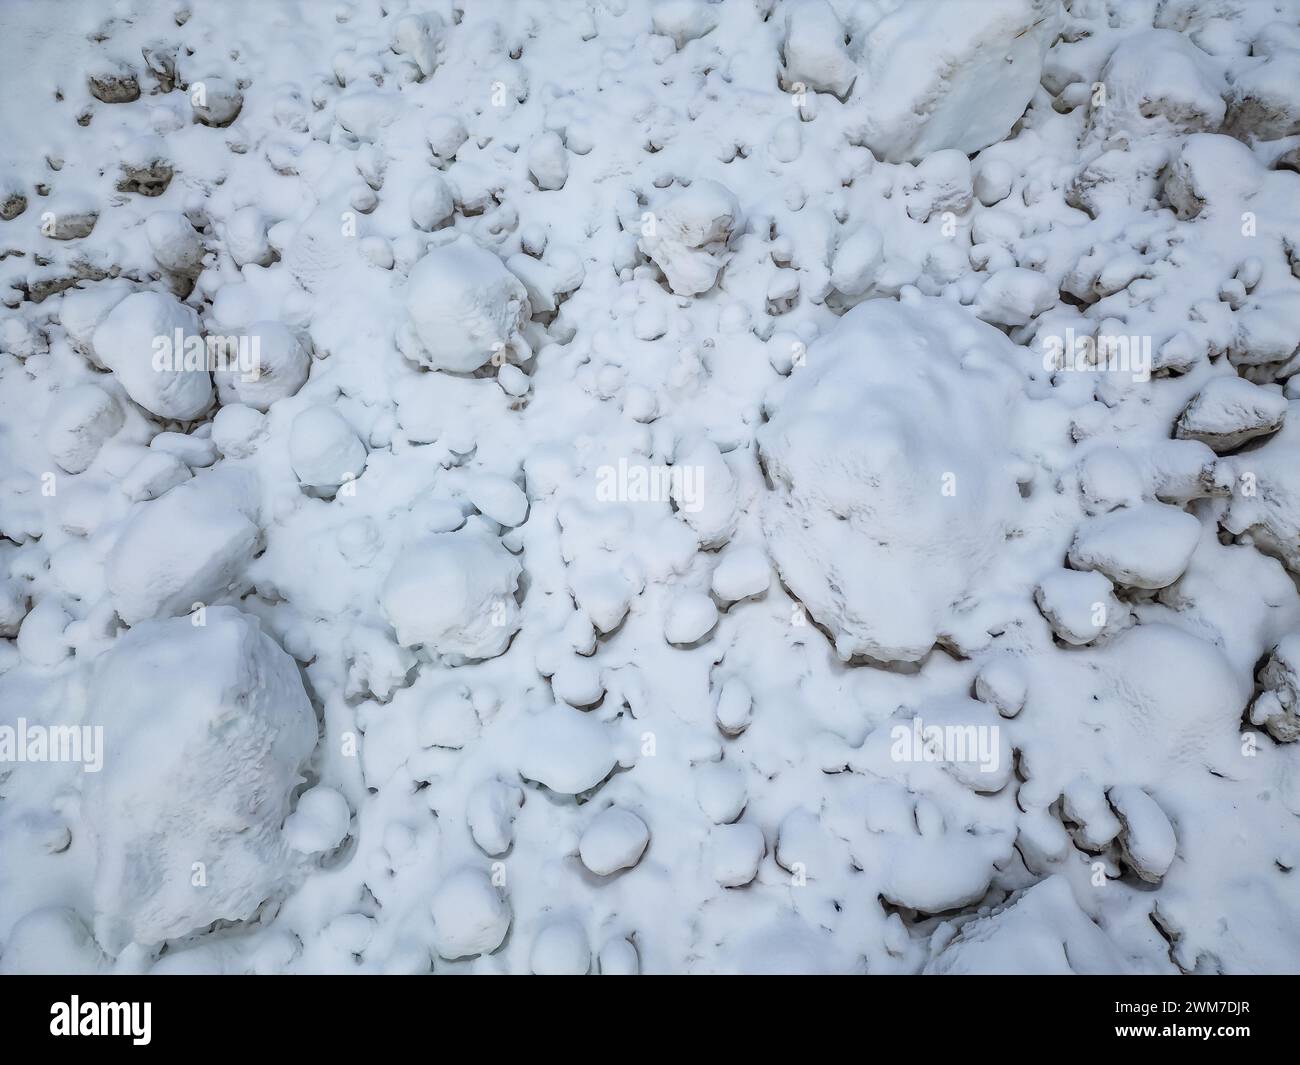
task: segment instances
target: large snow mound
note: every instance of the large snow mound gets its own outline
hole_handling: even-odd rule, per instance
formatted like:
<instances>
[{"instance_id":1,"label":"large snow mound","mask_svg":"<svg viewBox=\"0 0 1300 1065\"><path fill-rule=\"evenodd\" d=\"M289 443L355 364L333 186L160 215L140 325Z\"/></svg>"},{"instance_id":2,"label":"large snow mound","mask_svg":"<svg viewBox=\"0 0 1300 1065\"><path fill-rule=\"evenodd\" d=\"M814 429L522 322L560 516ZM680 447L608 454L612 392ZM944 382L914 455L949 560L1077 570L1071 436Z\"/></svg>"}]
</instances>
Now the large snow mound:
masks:
<instances>
[{"instance_id":1,"label":"large snow mound","mask_svg":"<svg viewBox=\"0 0 1300 1065\"><path fill-rule=\"evenodd\" d=\"M213 607L199 625L189 618L144 622L122 637L96 666L90 694L93 718L105 724L107 771L91 777L86 794L87 822L95 843L94 894L97 938L115 952L130 943L155 944L199 931L214 922L249 920L264 901L285 891L292 863L281 830L295 786L317 739L316 721L294 662L261 629L256 620L230 607Z\"/></svg>"},{"instance_id":2,"label":"large snow mound","mask_svg":"<svg viewBox=\"0 0 1300 1065\"><path fill-rule=\"evenodd\" d=\"M881 158L894 162L913 161L937 150L955 148L971 154L1003 138L1022 115L1039 82L1045 55L1059 27L1058 0L993 0L975 5L962 0L937 0L931 4L902 4L872 27L863 44L863 65L866 71L865 143Z\"/></svg>"},{"instance_id":3,"label":"large snow mound","mask_svg":"<svg viewBox=\"0 0 1300 1065\"><path fill-rule=\"evenodd\" d=\"M808 349L806 366L796 369L784 391L772 401L771 419L759 433L760 451L774 490L763 506L764 532L783 581L832 637L842 659L863 655L883 661L916 661L949 633L944 624L956 604L978 599L979 588L1016 528L1020 503L1009 427L1024 396L1007 338L939 300L871 301L858 306Z\"/></svg>"}]
</instances>

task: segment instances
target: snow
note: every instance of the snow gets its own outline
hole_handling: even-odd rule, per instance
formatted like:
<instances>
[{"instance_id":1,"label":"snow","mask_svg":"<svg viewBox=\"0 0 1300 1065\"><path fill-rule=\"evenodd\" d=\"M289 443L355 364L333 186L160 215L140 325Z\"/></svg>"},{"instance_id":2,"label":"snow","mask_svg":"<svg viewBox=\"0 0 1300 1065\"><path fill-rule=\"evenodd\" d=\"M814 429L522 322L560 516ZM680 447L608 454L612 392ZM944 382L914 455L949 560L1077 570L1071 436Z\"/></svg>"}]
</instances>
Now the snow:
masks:
<instances>
[{"instance_id":1,"label":"snow","mask_svg":"<svg viewBox=\"0 0 1300 1065\"><path fill-rule=\"evenodd\" d=\"M116 434L124 423L124 414L114 398L96 385L84 384L61 390L51 408L43 430L45 447L60 468L69 473L81 473L91 465L105 442Z\"/></svg>"},{"instance_id":2,"label":"snow","mask_svg":"<svg viewBox=\"0 0 1300 1065\"><path fill-rule=\"evenodd\" d=\"M414 332L422 347L419 360L431 368L464 372L476 370L498 353L519 343L519 327L530 315L526 293L520 282L504 268L500 260L468 238L461 237L452 243L432 249L411 271L406 306Z\"/></svg>"},{"instance_id":3,"label":"snow","mask_svg":"<svg viewBox=\"0 0 1300 1065\"><path fill-rule=\"evenodd\" d=\"M444 877L434 892L431 907L434 926L434 947L440 956L449 960L486 953L496 949L504 938L511 922L511 907L486 874L476 868L464 868Z\"/></svg>"},{"instance_id":4,"label":"snow","mask_svg":"<svg viewBox=\"0 0 1300 1065\"><path fill-rule=\"evenodd\" d=\"M113 721L104 756L128 772L99 775L87 784L85 813L96 856L93 888L97 939L115 953L128 943L154 944L193 933L218 920L247 920L264 901L286 890L292 869L281 828L302 766L317 742L316 722L294 663L250 617L230 607L212 607L201 626L186 618L143 622L132 629L97 663L90 693L93 718ZM142 692L139 677L148 675L153 682Z\"/></svg>"},{"instance_id":5,"label":"snow","mask_svg":"<svg viewBox=\"0 0 1300 1065\"><path fill-rule=\"evenodd\" d=\"M529 958L529 970L533 975L554 976L581 976L587 973L591 964L591 953L585 930L574 920L560 919L547 924L535 935Z\"/></svg>"},{"instance_id":6,"label":"snow","mask_svg":"<svg viewBox=\"0 0 1300 1065\"><path fill-rule=\"evenodd\" d=\"M639 861L650 840L650 834L645 822L633 812L616 807L610 807L595 817L583 833L579 843L579 851L583 864L593 873L600 876L608 876L620 870L630 868Z\"/></svg>"},{"instance_id":7,"label":"snow","mask_svg":"<svg viewBox=\"0 0 1300 1065\"><path fill-rule=\"evenodd\" d=\"M957 0L939 0L933 5L899 5L871 28L863 43L864 89L881 99L866 119L866 143L880 158L893 162L910 161L949 147L972 153L1005 137L1032 97L1042 69L1043 60L1058 24L1059 6L1046 0L1001 0L976 6Z\"/></svg>"},{"instance_id":8,"label":"snow","mask_svg":"<svg viewBox=\"0 0 1300 1065\"><path fill-rule=\"evenodd\" d=\"M1099 571L1117 584L1138 588L1161 588L1171 584L1185 571L1200 535L1200 524L1187 512L1164 504L1150 503L1121 509L1089 519L1079 528L1068 555L1069 563L1078 569Z\"/></svg>"},{"instance_id":9,"label":"snow","mask_svg":"<svg viewBox=\"0 0 1300 1065\"><path fill-rule=\"evenodd\" d=\"M948 604L976 593L971 582L985 577L1020 505L1007 430L1018 397L1008 340L940 300L908 302L870 301L860 304L807 350L807 366L795 371L770 420L758 433L762 456L776 489L765 502L764 523L769 548L782 578L818 622L830 631L841 659L863 654L882 661L914 661L924 656L939 638ZM940 384L946 372L955 384Z\"/></svg>"},{"instance_id":10,"label":"snow","mask_svg":"<svg viewBox=\"0 0 1300 1065\"><path fill-rule=\"evenodd\" d=\"M407 546L397 558L384 583L380 598L384 614L396 632L398 643L406 647L423 646L433 653L478 659L495 657L503 652L519 626L519 611L515 596L520 570L518 562L486 531L470 528L435 534Z\"/></svg>"},{"instance_id":11,"label":"snow","mask_svg":"<svg viewBox=\"0 0 1300 1065\"><path fill-rule=\"evenodd\" d=\"M599 784L614 766L617 759L610 728L575 709L557 705L537 713L526 725L528 740L521 755L517 771L526 779L533 780L562 795L577 795Z\"/></svg>"},{"instance_id":12,"label":"snow","mask_svg":"<svg viewBox=\"0 0 1300 1065\"><path fill-rule=\"evenodd\" d=\"M172 361L161 370L155 365L156 337L171 344L178 335L186 340L200 335L199 320L192 310L166 295L154 292L137 292L128 296L114 307L94 332L92 343L97 357L104 366L113 372L131 399L153 414L183 421L193 419L208 407L212 396L212 380L203 362L193 369L182 363L185 351L172 346Z\"/></svg>"},{"instance_id":13,"label":"snow","mask_svg":"<svg viewBox=\"0 0 1300 1065\"><path fill-rule=\"evenodd\" d=\"M0 63L24 89L0 100L0 973L1294 973L1300 953L1300 641L1300 13L1282 0L634 0L297 4L66 0L7 0Z\"/></svg>"},{"instance_id":14,"label":"snow","mask_svg":"<svg viewBox=\"0 0 1300 1065\"><path fill-rule=\"evenodd\" d=\"M1281 427L1287 413L1288 403L1280 391L1267 389L1235 376L1214 378L1189 403L1180 416L1175 427L1175 435L1181 439L1199 440L1221 454L1234 451L1250 440L1271 434Z\"/></svg>"},{"instance_id":15,"label":"snow","mask_svg":"<svg viewBox=\"0 0 1300 1065\"><path fill-rule=\"evenodd\" d=\"M286 840L295 850L308 854L330 851L341 843L347 833L351 814L346 799L341 793L331 788L318 785L302 793L293 812L285 822L284 831Z\"/></svg>"},{"instance_id":16,"label":"snow","mask_svg":"<svg viewBox=\"0 0 1300 1065\"><path fill-rule=\"evenodd\" d=\"M121 529L106 558L106 583L116 614L131 625L148 619L187 613L198 604L212 602L243 583L246 568L261 538L255 501L240 497L249 485L215 473L186 483L136 510Z\"/></svg>"},{"instance_id":17,"label":"snow","mask_svg":"<svg viewBox=\"0 0 1300 1065\"><path fill-rule=\"evenodd\" d=\"M309 377L310 357L298 337L281 322L264 321L251 323L246 332L248 350L256 356L250 369L242 367L216 370L213 374L221 404L243 404L264 413L277 401L295 395Z\"/></svg>"}]
</instances>

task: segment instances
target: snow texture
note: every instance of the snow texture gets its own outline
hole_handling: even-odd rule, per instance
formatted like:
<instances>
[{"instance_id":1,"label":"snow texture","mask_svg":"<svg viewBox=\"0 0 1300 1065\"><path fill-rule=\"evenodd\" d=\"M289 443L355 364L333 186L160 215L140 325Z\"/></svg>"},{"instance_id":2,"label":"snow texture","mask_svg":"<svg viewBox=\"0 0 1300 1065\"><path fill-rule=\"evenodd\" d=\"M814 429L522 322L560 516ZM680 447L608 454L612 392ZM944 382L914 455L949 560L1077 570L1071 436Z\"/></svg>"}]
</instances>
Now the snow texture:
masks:
<instances>
[{"instance_id":1,"label":"snow texture","mask_svg":"<svg viewBox=\"0 0 1300 1065\"><path fill-rule=\"evenodd\" d=\"M0 261L0 972L7 974L1280 973L1300 965L1300 275L1300 5L1293 0L522 0L222 0L5 0L0 18Z\"/></svg>"}]
</instances>

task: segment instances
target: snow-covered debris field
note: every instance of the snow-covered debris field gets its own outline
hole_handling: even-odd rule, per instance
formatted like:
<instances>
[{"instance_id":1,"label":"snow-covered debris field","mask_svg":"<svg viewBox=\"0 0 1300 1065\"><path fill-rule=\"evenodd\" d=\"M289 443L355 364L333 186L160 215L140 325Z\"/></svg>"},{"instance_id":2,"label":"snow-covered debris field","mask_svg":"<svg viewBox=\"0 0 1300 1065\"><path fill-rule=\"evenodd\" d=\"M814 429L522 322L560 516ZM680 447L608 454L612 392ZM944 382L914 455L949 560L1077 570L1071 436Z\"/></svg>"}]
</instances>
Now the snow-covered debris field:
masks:
<instances>
[{"instance_id":1,"label":"snow-covered debris field","mask_svg":"<svg viewBox=\"0 0 1300 1065\"><path fill-rule=\"evenodd\" d=\"M227 973L1267 973L1300 967L1300 0L86 0L4 0L0 14L0 661L0 972Z\"/></svg>"}]
</instances>

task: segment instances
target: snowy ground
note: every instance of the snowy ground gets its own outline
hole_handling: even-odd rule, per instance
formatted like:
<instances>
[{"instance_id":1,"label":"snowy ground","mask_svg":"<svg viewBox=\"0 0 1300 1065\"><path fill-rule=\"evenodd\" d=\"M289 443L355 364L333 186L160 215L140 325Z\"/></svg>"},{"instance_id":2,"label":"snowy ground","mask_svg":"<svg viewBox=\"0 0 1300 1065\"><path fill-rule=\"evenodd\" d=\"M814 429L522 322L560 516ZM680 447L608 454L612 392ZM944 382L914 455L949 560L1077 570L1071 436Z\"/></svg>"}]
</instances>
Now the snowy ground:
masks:
<instances>
[{"instance_id":1,"label":"snowy ground","mask_svg":"<svg viewBox=\"0 0 1300 1065\"><path fill-rule=\"evenodd\" d=\"M1300 967L1300 410L1300 16L1297 0L88 0L4 0L0 14L0 759L0 972L1278 972Z\"/></svg>"}]
</instances>

